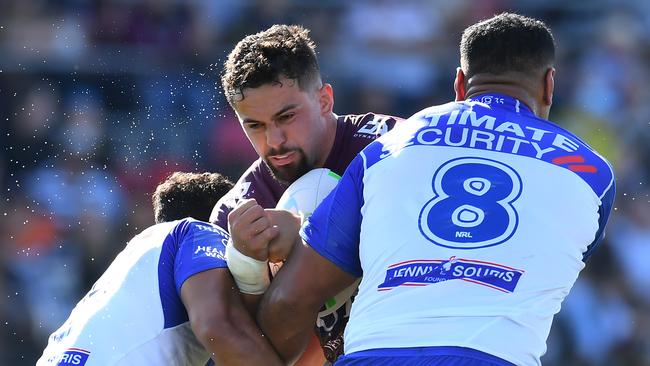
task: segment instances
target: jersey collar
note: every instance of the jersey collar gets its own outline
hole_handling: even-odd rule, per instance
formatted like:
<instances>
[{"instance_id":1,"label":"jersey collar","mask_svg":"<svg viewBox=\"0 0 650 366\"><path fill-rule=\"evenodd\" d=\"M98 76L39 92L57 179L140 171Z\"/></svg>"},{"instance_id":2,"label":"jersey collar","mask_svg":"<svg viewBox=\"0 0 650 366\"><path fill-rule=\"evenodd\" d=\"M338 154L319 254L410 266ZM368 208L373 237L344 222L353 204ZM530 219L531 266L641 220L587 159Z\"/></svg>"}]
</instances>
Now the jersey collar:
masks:
<instances>
[{"instance_id":1,"label":"jersey collar","mask_svg":"<svg viewBox=\"0 0 650 366\"><path fill-rule=\"evenodd\" d=\"M467 99L467 101L480 103L488 105L491 108L505 109L512 112L524 115L535 116L531 109L524 103L517 99L505 94L495 93L486 93L477 95Z\"/></svg>"}]
</instances>

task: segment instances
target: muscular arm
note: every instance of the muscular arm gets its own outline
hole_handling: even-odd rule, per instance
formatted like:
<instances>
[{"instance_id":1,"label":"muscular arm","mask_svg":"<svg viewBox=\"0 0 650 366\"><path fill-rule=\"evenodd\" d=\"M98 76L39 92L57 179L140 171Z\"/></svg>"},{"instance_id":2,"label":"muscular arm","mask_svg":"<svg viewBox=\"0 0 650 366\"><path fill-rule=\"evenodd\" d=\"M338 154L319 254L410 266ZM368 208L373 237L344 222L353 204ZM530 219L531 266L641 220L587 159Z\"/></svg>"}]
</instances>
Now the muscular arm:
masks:
<instances>
[{"instance_id":1,"label":"muscular arm","mask_svg":"<svg viewBox=\"0 0 650 366\"><path fill-rule=\"evenodd\" d=\"M321 256L304 242L295 246L288 259L263 297L258 313L258 322L263 332L269 339L282 358L288 363L293 362L305 347L313 331L314 321L317 317L318 310L327 300L353 283L356 278L350 274L342 270L333 263Z\"/></svg>"},{"instance_id":2,"label":"muscular arm","mask_svg":"<svg viewBox=\"0 0 650 366\"><path fill-rule=\"evenodd\" d=\"M199 273L187 279L181 287L181 298L187 310L192 329L201 343L210 353L217 364L226 365L283 365L280 359L266 339L262 334L243 304L238 290L232 279L228 270L224 268L218 268Z\"/></svg>"}]
</instances>

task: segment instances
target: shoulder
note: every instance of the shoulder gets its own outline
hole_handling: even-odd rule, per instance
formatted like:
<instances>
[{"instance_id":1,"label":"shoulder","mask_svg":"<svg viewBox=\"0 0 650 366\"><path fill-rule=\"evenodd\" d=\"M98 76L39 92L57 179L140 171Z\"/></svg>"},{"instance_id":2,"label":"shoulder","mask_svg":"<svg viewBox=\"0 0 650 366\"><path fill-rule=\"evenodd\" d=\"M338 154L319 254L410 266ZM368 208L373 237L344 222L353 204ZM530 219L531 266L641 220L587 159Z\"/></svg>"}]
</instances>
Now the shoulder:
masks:
<instances>
[{"instance_id":1,"label":"shoulder","mask_svg":"<svg viewBox=\"0 0 650 366\"><path fill-rule=\"evenodd\" d=\"M226 232L217 225L211 223L198 220L189 217L178 221L174 228L174 229L184 234L190 232L203 232L224 233Z\"/></svg>"},{"instance_id":2,"label":"shoulder","mask_svg":"<svg viewBox=\"0 0 650 366\"><path fill-rule=\"evenodd\" d=\"M349 164L357 154L371 142L375 140L389 131L397 124L403 120L401 118L392 116L374 113L367 113L363 114L354 114L337 116L337 128L335 141L324 167L331 169L341 176Z\"/></svg>"},{"instance_id":3,"label":"shoulder","mask_svg":"<svg viewBox=\"0 0 650 366\"><path fill-rule=\"evenodd\" d=\"M210 222L217 224L223 228L227 228L227 214L236 207L239 201L243 199L254 198L262 207L267 208L275 207L277 201L286 188L274 179L269 169L259 157L241 176L231 190L220 199L214 207L210 217Z\"/></svg>"},{"instance_id":4,"label":"shoulder","mask_svg":"<svg viewBox=\"0 0 650 366\"><path fill-rule=\"evenodd\" d=\"M251 186L264 184L262 182L266 181L267 177L270 177L268 170L260 158L258 158L241 176L233 187L221 200L236 200L249 198L254 191Z\"/></svg>"},{"instance_id":5,"label":"shoulder","mask_svg":"<svg viewBox=\"0 0 650 366\"><path fill-rule=\"evenodd\" d=\"M350 114L337 116L339 120L345 123L351 123L355 125L360 126L373 121L391 122L395 123L404 119L399 117L384 114L369 112L363 114Z\"/></svg>"},{"instance_id":6,"label":"shoulder","mask_svg":"<svg viewBox=\"0 0 650 366\"><path fill-rule=\"evenodd\" d=\"M395 125L403 120L402 118L398 117L370 112L363 114L356 114L342 115L338 117L339 126L343 126L347 130L356 137L377 138L393 128Z\"/></svg>"},{"instance_id":7,"label":"shoulder","mask_svg":"<svg viewBox=\"0 0 650 366\"><path fill-rule=\"evenodd\" d=\"M156 246L166 240L166 238L170 236L175 229L183 220L178 220L156 224L148 227L136 235L129 241L125 250L129 250L132 248L139 248Z\"/></svg>"},{"instance_id":8,"label":"shoulder","mask_svg":"<svg viewBox=\"0 0 650 366\"><path fill-rule=\"evenodd\" d=\"M592 187L595 193L601 198L608 192L613 193L615 189L615 176L613 168L610 162L597 151L581 138L570 131L550 121L544 120L540 120L546 123L547 128L555 133L551 144L559 153L551 155L550 163L566 168L576 174Z\"/></svg>"}]
</instances>

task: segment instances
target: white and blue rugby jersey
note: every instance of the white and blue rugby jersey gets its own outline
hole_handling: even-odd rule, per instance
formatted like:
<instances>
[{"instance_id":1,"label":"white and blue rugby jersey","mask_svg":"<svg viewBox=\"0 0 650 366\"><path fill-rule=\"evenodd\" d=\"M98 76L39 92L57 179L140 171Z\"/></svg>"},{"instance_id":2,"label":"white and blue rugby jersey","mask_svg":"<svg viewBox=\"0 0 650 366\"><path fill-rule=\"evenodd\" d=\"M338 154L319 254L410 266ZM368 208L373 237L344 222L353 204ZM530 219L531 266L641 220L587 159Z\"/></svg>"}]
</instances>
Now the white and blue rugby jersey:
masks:
<instances>
[{"instance_id":1,"label":"white and blue rugby jersey","mask_svg":"<svg viewBox=\"0 0 650 366\"><path fill-rule=\"evenodd\" d=\"M372 349L441 346L460 346L482 351L519 365L539 365L553 318L584 265L584 261L602 238L614 197L614 176L609 163L577 137L553 123L536 117L526 105L506 95L486 94L469 100L425 109L364 149L348 168L337 188L324 200L301 230L302 237L312 248L346 272L363 277L344 338L345 354Z\"/></svg>"},{"instance_id":2,"label":"white and blue rugby jersey","mask_svg":"<svg viewBox=\"0 0 650 366\"><path fill-rule=\"evenodd\" d=\"M228 268L224 258L225 244L229 235L218 226L188 218L181 220L152 226L133 238L86 295L77 305L66 322L50 336L48 345L37 365L197 365L204 366L209 359L209 354L195 337L190 327L187 314L180 297L180 290L185 280L197 273L214 268Z\"/></svg>"}]
</instances>

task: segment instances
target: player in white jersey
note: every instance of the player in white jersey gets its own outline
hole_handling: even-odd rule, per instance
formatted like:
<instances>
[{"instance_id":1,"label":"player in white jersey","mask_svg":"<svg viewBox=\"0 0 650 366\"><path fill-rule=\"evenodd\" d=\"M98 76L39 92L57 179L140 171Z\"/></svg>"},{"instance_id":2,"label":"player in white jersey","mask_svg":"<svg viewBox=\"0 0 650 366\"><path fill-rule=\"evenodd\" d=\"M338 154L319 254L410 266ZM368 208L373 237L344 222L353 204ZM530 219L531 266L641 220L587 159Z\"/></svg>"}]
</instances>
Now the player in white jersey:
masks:
<instances>
[{"instance_id":1,"label":"player in white jersey","mask_svg":"<svg viewBox=\"0 0 650 366\"><path fill-rule=\"evenodd\" d=\"M285 360L292 360L300 350L320 305L361 276L362 280L345 332L345 352L336 365L539 365L553 318L589 256L601 240L614 198L614 177L609 163L573 134L547 120L554 90L554 41L549 29L540 21L507 12L465 29L461 43L461 64L455 79L456 101L423 110L364 149L350 165L336 189L324 200L300 231L305 245L297 245L263 298L258 315L259 325ZM251 248L240 248L245 255Z\"/></svg>"},{"instance_id":2,"label":"player in white jersey","mask_svg":"<svg viewBox=\"0 0 650 366\"><path fill-rule=\"evenodd\" d=\"M218 174L175 173L158 187L153 197L154 211L157 224L148 228L133 238L86 295L77 305L66 322L50 336L48 346L36 365L205 365L211 355L220 364L236 364L236 361L262 364L281 364L276 355L242 306L229 314L231 322L216 324L211 320L221 309L216 305L222 297L239 298L239 292L234 289L227 293L214 291L216 283L203 280L204 273L212 271L227 271L224 255L224 238L228 237L227 232L217 226L187 217L189 216L207 220L211 207L232 187L232 183Z\"/></svg>"}]
</instances>

